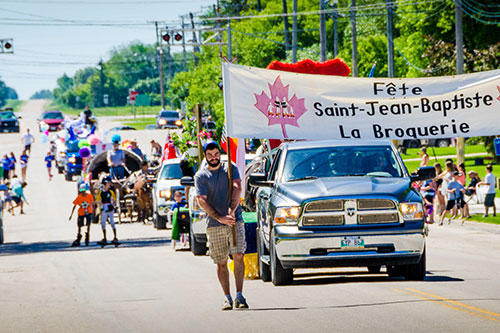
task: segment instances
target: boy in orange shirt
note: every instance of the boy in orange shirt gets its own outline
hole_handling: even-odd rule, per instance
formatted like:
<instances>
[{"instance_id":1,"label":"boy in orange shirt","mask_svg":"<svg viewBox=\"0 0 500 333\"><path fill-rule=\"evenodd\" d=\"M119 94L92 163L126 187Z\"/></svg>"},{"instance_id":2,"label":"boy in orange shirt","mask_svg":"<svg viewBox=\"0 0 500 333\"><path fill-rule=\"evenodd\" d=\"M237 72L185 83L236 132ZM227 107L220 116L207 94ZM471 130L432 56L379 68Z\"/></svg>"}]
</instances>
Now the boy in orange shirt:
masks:
<instances>
[{"instance_id":1,"label":"boy in orange shirt","mask_svg":"<svg viewBox=\"0 0 500 333\"><path fill-rule=\"evenodd\" d=\"M92 218L92 205L94 201L92 194L87 191L87 185L83 183L79 187L79 193L77 197L73 202L74 206L70 215L69 220L71 220L73 214L76 207L79 206L78 213L78 228L77 239L72 243L72 247L80 246L80 241L82 237L81 233L81 229L84 225L84 220L85 220L87 228L85 239L85 245L88 246L89 242L90 229Z\"/></svg>"}]
</instances>

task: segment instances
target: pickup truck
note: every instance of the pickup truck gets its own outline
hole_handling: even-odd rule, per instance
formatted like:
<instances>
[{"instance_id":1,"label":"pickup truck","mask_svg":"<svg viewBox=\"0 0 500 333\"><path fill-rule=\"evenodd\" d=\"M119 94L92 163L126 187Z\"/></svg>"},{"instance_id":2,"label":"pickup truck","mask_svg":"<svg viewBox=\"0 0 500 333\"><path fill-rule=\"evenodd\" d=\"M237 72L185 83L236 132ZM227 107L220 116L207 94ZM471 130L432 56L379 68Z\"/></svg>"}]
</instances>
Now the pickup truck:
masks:
<instances>
[{"instance_id":1,"label":"pickup truck","mask_svg":"<svg viewBox=\"0 0 500 333\"><path fill-rule=\"evenodd\" d=\"M293 268L344 267L367 267L370 273L379 273L383 265L390 276L402 276L412 280L424 280L426 272L426 261L425 240L427 231L422 198L411 184L416 181L433 178L436 174L433 167L420 168L415 174L409 174L395 146L389 141L304 141L284 143L276 149L271 160L267 163L264 172L251 174L249 180L250 186L256 186L257 214L258 219L257 242L260 274L263 281L272 281L274 285L285 285L293 283Z\"/></svg>"}]
</instances>

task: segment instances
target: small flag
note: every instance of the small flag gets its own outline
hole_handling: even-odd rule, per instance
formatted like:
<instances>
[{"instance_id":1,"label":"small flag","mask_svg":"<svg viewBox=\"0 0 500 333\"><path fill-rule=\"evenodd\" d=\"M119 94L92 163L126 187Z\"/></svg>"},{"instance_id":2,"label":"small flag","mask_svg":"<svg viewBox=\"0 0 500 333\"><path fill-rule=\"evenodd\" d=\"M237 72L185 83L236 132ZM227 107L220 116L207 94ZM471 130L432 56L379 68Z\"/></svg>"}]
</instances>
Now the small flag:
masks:
<instances>
[{"instance_id":1,"label":"small flag","mask_svg":"<svg viewBox=\"0 0 500 333\"><path fill-rule=\"evenodd\" d=\"M377 62L375 61L371 69L368 77L370 77L370 78L374 76L374 74Z\"/></svg>"}]
</instances>

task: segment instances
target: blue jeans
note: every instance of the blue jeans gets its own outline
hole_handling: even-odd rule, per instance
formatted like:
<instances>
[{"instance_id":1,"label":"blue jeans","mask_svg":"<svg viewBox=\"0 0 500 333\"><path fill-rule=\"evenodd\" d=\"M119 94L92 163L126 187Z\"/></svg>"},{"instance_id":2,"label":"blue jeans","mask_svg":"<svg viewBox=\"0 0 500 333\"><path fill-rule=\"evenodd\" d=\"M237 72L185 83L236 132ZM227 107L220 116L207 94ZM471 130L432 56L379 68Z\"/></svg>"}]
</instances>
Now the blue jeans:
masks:
<instances>
[{"instance_id":1,"label":"blue jeans","mask_svg":"<svg viewBox=\"0 0 500 333\"><path fill-rule=\"evenodd\" d=\"M120 179L124 178L124 168L125 167L121 166L112 167L114 166L110 167L110 175L112 179L115 178Z\"/></svg>"}]
</instances>

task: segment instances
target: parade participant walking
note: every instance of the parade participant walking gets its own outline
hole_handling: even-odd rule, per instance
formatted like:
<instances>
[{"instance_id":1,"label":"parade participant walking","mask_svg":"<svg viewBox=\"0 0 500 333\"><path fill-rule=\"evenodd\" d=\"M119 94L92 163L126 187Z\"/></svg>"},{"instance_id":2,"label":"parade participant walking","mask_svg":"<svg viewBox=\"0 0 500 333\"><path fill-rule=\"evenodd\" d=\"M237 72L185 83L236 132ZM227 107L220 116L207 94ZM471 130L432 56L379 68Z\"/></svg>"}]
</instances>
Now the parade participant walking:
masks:
<instances>
[{"instance_id":1,"label":"parade participant walking","mask_svg":"<svg viewBox=\"0 0 500 333\"><path fill-rule=\"evenodd\" d=\"M35 140L33 136L30 132L29 128L27 128L25 133L22 135L22 139L21 139L25 147L25 149L30 155L31 151L31 144L35 142Z\"/></svg>"},{"instance_id":2,"label":"parade participant walking","mask_svg":"<svg viewBox=\"0 0 500 333\"><path fill-rule=\"evenodd\" d=\"M79 194L73 202L73 207L69 219L70 221L76 207L79 206L78 213L78 217L77 224L78 228L76 240L72 244L73 247L80 246L80 242L82 237L81 233L81 229L85 224L87 227L87 231L85 235L85 244L87 247L89 243L90 229L92 218L92 205L94 201L92 194L87 191L87 185L83 182L79 187Z\"/></svg>"},{"instance_id":3,"label":"parade participant walking","mask_svg":"<svg viewBox=\"0 0 500 333\"><path fill-rule=\"evenodd\" d=\"M4 155L1 161L3 172L2 178L4 183L8 181L10 177L10 166L11 162L7 154L4 154Z\"/></svg>"},{"instance_id":4,"label":"parade participant walking","mask_svg":"<svg viewBox=\"0 0 500 333\"><path fill-rule=\"evenodd\" d=\"M9 157L10 163L10 178L14 177L14 176L16 173L16 166L17 160L13 152L11 152Z\"/></svg>"},{"instance_id":5,"label":"parade participant walking","mask_svg":"<svg viewBox=\"0 0 500 333\"><path fill-rule=\"evenodd\" d=\"M22 154L20 155L20 159L21 177L23 182L27 181L26 180L26 174L28 163L29 157L27 154L26 150L23 150Z\"/></svg>"},{"instance_id":6,"label":"parade participant walking","mask_svg":"<svg viewBox=\"0 0 500 333\"><path fill-rule=\"evenodd\" d=\"M93 114L91 110L90 111L89 106L85 106L85 110L83 111L83 115L85 124L90 126L91 127L93 126L93 122L91 118L92 118Z\"/></svg>"},{"instance_id":7,"label":"parade participant walking","mask_svg":"<svg viewBox=\"0 0 500 333\"><path fill-rule=\"evenodd\" d=\"M107 245L106 228L106 223L108 220L112 228L114 236L112 243L116 245L118 242L116 228L114 220L114 207L116 203L116 197L114 192L111 188L111 177L105 177L102 181L104 188L97 195L95 200L97 204L101 204L101 223L103 235L103 239L97 243L103 245Z\"/></svg>"},{"instance_id":8,"label":"parade participant walking","mask_svg":"<svg viewBox=\"0 0 500 333\"><path fill-rule=\"evenodd\" d=\"M496 215L495 194L496 194L495 187L495 177L493 173L492 172L492 166L493 165L489 164L486 166L486 174L484 178L484 181L482 181L477 184L478 186L483 185L488 185L489 187L486 195L484 204L485 210L485 212L484 217L488 217L489 209L489 207L493 207L493 216L497 216Z\"/></svg>"},{"instance_id":9,"label":"parade participant walking","mask_svg":"<svg viewBox=\"0 0 500 333\"><path fill-rule=\"evenodd\" d=\"M54 158L49 150L46 156L44 160L45 160L47 169L48 170L49 180L49 181L52 180L53 175L52 174L51 172L52 162L54 159Z\"/></svg>"},{"instance_id":10,"label":"parade participant walking","mask_svg":"<svg viewBox=\"0 0 500 333\"><path fill-rule=\"evenodd\" d=\"M125 172L124 168L125 162L125 155L124 151L120 147L121 138L119 135L115 135L112 137L113 149L108 151L107 155L107 159L110 170L110 175L112 179L121 179L125 177Z\"/></svg>"},{"instance_id":11,"label":"parade participant walking","mask_svg":"<svg viewBox=\"0 0 500 333\"><path fill-rule=\"evenodd\" d=\"M241 180L237 168L231 164L233 178L232 189L232 196L230 197L228 191L229 182L228 177L228 163L221 164L220 157L220 149L216 142L210 142L204 145L204 154L207 164L195 174L195 186L198 194L197 199L200 205L207 214L207 230L206 230L211 258L217 266L218 279L226 298L223 305L222 310L231 310L233 306L233 300L230 293L229 273L227 263L228 256L232 255L234 262L234 274L237 292L234 304L235 308L248 308L248 304L242 294L245 268L243 257L246 247L244 223L242 217L242 211L239 202L241 191ZM236 228L236 244L233 244L232 226Z\"/></svg>"},{"instance_id":12,"label":"parade participant walking","mask_svg":"<svg viewBox=\"0 0 500 333\"><path fill-rule=\"evenodd\" d=\"M440 223L439 225L442 226L447 213L452 212L452 216L448 220L448 224L450 224L452 219L456 217L457 213L457 209L460 208L460 193L464 191L464 187L458 182L459 177L459 173L455 170L452 174L452 181L448 183L447 188L447 195L448 199L446 207L444 212L442 213Z\"/></svg>"},{"instance_id":13,"label":"parade participant walking","mask_svg":"<svg viewBox=\"0 0 500 333\"><path fill-rule=\"evenodd\" d=\"M186 243L186 234L180 234L179 229L179 224L177 221L177 215L180 209L186 206L186 202L183 198L183 194L179 191L174 192L174 203L171 208L168 216L171 221L172 225L172 231L171 235L173 250L176 246L176 241L182 241L185 246Z\"/></svg>"}]
</instances>

